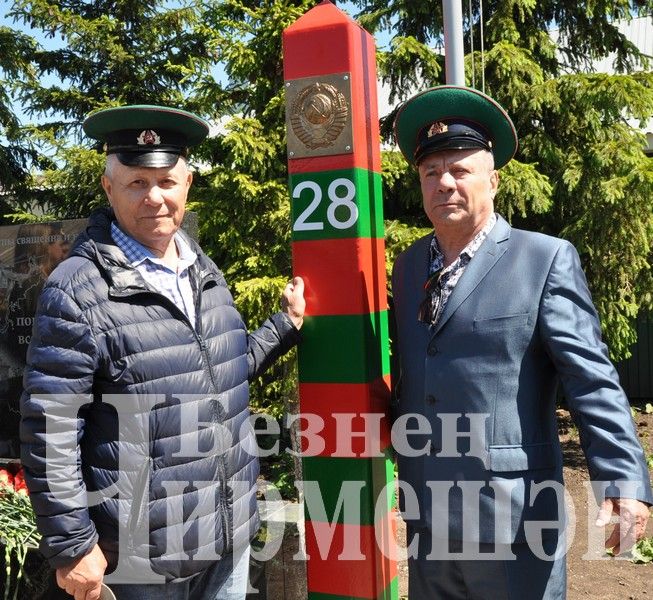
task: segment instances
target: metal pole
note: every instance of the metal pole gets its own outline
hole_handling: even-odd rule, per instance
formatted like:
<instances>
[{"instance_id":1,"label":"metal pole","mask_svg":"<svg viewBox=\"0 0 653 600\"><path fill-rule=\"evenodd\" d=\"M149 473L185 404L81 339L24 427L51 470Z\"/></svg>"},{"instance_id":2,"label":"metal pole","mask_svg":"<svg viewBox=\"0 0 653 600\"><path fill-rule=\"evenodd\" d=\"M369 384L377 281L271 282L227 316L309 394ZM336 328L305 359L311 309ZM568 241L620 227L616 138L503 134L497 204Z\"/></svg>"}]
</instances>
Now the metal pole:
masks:
<instances>
[{"instance_id":1,"label":"metal pole","mask_svg":"<svg viewBox=\"0 0 653 600\"><path fill-rule=\"evenodd\" d=\"M480 42L481 64L481 91L485 94L485 70L484 47L484 30L483 25L484 21L483 6L483 0L480 0L479 5L479 13L480 35Z\"/></svg>"},{"instance_id":2,"label":"metal pole","mask_svg":"<svg viewBox=\"0 0 653 600\"><path fill-rule=\"evenodd\" d=\"M445 66L446 84L465 86L464 60L463 35L463 28L462 5L461 0L442 0L443 11L445 54Z\"/></svg>"},{"instance_id":3,"label":"metal pole","mask_svg":"<svg viewBox=\"0 0 653 600\"><path fill-rule=\"evenodd\" d=\"M469 0L468 4L469 10L469 21L470 43L470 47L472 74L472 87L476 88L475 71L474 43L473 25L474 27L474 17L472 4L472 0Z\"/></svg>"}]
</instances>

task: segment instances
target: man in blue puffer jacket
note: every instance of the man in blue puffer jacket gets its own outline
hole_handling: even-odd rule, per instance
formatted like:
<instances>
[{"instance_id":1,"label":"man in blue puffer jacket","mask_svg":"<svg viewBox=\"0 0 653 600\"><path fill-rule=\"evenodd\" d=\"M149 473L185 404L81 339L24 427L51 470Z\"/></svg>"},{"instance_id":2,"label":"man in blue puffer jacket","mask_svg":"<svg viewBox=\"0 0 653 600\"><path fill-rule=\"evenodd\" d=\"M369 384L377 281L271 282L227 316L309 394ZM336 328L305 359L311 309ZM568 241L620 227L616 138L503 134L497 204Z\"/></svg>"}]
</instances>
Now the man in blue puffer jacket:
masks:
<instances>
[{"instance_id":1,"label":"man in blue puffer jacket","mask_svg":"<svg viewBox=\"0 0 653 600\"><path fill-rule=\"evenodd\" d=\"M25 370L21 428L22 459L42 541L41 551L56 571L57 583L77 600L97 600L107 565L118 585L111 585L119 600L136 598L213 599L245 598L250 541L258 529L255 484L259 468L249 420L247 384L297 343L305 306L302 280L298 276L284 289L281 311L250 335L235 307L221 271L180 228L192 175L186 164L186 148L204 140L209 125L191 113L162 107L132 106L104 110L91 115L84 123L86 134L105 143L107 162L102 184L112 208L97 210L69 256L50 276L41 294Z\"/></svg>"}]
</instances>

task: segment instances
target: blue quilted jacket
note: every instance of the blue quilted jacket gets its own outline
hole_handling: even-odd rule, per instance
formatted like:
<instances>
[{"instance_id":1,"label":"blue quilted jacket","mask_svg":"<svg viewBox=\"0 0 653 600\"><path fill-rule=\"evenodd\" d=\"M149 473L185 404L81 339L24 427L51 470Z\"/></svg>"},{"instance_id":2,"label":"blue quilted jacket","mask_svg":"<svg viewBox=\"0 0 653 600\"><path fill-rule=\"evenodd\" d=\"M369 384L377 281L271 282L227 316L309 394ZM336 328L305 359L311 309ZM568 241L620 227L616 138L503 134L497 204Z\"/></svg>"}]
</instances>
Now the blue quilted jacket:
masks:
<instances>
[{"instance_id":1,"label":"blue quilted jacket","mask_svg":"<svg viewBox=\"0 0 653 600\"><path fill-rule=\"evenodd\" d=\"M110 236L111 210L97 210L68 258L54 270L42 291L28 354L21 408L22 459L42 541L40 549L53 567L61 567L88 553L97 541L113 568L124 555L131 573L154 572L172 582L193 576L221 556L248 543L258 528L255 484L259 468L248 418L248 383L299 341L299 333L287 315L278 313L249 335L219 269L191 240L187 240L199 257L190 271L197 316L195 328L170 299L153 290L127 261Z\"/></svg>"}]
</instances>

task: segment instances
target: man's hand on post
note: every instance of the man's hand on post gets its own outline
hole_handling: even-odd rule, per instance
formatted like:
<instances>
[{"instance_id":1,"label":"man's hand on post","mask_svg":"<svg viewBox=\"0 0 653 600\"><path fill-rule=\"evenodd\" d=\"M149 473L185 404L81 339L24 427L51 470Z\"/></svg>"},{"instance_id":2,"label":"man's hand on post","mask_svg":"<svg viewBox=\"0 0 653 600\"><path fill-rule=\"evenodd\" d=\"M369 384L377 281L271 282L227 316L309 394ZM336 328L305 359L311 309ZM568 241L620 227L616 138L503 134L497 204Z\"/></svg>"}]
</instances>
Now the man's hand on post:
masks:
<instances>
[{"instance_id":1,"label":"man's hand on post","mask_svg":"<svg viewBox=\"0 0 653 600\"><path fill-rule=\"evenodd\" d=\"M282 294L281 304L282 310L288 314L297 329L300 329L303 323L303 318L306 305L304 297L304 283L302 277L294 277L292 281L287 284Z\"/></svg>"},{"instance_id":2,"label":"man's hand on post","mask_svg":"<svg viewBox=\"0 0 653 600\"><path fill-rule=\"evenodd\" d=\"M596 522L596 526L601 527L608 525L612 514L619 515L619 520L605 544L606 549L612 548L615 556L630 549L635 543L644 537L650 510L648 506L642 502L635 499L621 498L606 498L601 505Z\"/></svg>"},{"instance_id":3,"label":"man's hand on post","mask_svg":"<svg viewBox=\"0 0 653 600\"><path fill-rule=\"evenodd\" d=\"M98 600L100 597L102 580L107 566L107 562L103 553L97 543L90 552L69 566L60 568L56 570L56 576L57 584L76 600Z\"/></svg>"}]
</instances>

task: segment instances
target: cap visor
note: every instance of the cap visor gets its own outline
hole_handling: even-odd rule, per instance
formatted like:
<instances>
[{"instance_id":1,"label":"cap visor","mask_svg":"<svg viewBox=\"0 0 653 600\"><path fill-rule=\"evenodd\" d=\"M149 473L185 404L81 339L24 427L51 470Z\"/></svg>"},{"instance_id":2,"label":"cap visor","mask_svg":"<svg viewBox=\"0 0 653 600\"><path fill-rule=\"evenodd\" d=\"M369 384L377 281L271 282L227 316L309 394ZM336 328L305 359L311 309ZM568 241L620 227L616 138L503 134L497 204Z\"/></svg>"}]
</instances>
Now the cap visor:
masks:
<instances>
[{"instance_id":1,"label":"cap visor","mask_svg":"<svg viewBox=\"0 0 653 600\"><path fill-rule=\"evenodd\" d=\"M415 163L419 163L424 158L428 155L442 151L461 150L481 150L492 151L489 145L473 138L464 139L458 138L444 140L423 146L415 152Z\"/></svg>"},{"instance_id":2,"label":"cap visor","mask_svg":"<svg viewBox=\"0 0 653 600\"><path fill-rule=\"evenodd\" d=\"M172 167L176 165L181 154L168 152L149 152L129 152L115 153L119 161L126 166L157 168Z\"/></svg>"}]
</instances>

